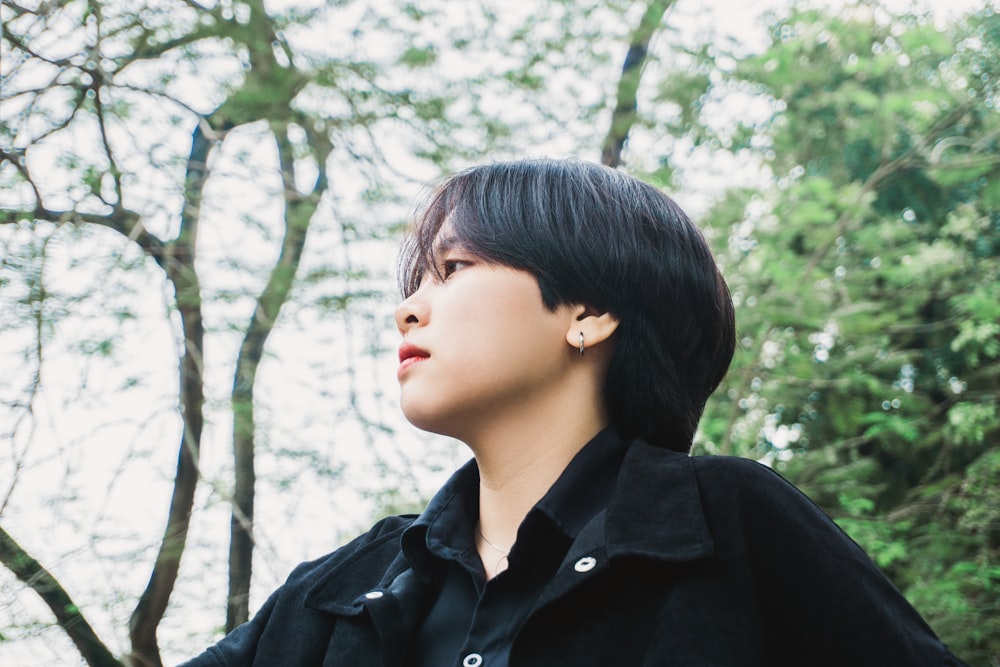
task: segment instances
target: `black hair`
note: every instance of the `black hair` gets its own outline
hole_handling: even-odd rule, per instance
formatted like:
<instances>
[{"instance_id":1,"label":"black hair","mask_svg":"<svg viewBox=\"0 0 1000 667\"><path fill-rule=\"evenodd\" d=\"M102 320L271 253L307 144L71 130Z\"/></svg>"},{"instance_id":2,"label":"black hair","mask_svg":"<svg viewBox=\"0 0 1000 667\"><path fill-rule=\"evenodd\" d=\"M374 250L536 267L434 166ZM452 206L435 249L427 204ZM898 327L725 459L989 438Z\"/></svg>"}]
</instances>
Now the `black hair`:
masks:
<instances>
[{"instance_id":1,"label":"black hair","mask_svg":"<svg viewBox=\"0 0 1000 667\"><path fill-rule=\"evenodd\" d=\"M727 372L735 347L735 320L730 293L703 235L675 202L658 189L620 171L587 162L572 160L533 159L477 166L450 177L428 199L403 242L399 270L400 286L404 299L415 291L424 272L439 270L434 254L438 233L447 220L449 236L480 258L536 275L544 305L582 304L619 318L603 392L610 418L624 438L640 437L657 446L688 452L706 401Z\"/></svg>"}]
</instances>

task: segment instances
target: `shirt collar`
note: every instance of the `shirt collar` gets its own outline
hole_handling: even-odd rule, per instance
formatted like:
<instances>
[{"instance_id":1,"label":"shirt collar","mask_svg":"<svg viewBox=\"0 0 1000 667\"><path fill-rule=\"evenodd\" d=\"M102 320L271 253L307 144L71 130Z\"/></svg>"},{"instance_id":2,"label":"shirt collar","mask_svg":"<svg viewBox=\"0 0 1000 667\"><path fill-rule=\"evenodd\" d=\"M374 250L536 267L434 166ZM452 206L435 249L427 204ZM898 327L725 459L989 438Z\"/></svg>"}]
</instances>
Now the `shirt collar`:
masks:
<instances>
[{"instance_id":1,"label":"shirt collar","mask_svg":"<svg viewBox=\"0 0 1000 667\"><path fill-rule=\"evenodd\" d=\"M600 432L579 451L549 490L533 509L544 514L569 538L575 539L589 520L607 505L614 491L619 472L629 444L620 438L615 428L609 427Z\"/></svg>"},{"instance_id":2,"label":"shirt collar","mask_svg":"<svg viewBox=\"0 0 1000 667\"><path fill-rule=\"evenodd\" d=\"M655 447L641 441L635 441L628 445L611 500L606 511L599 513L579 536L579 542L594 540L592 545L579 544L573 549L586 553L592 547L603 547L610 558L624 555L639 555L667 562L682 562L712 556L714 545L701 502L697 476L691 459L685 454ZM402 546L407 558L399 558L399 533L392 533L328 566L317 568L307 601L309 607L341 613L360 609L360 596L372 586L385 587L407 568L407 562L422 576L413 557L431 559L425 548L418 548L425 537L428 523L435 515L435 509L447 503L454 494L453 486L471 485L478 490L478 471L472 460L455 473L419 517L402 534ZM386 570L374 570L375 563L387 563Z\"/></svg>"},{"instance_id":3,"label":"shirt collar","mask_svg":"<svg viewBox=\"0 0 1000 667\"><path fill-rule=\"evenodd\" d=\"M476 549L472 536L478 517L479 471L473 458L457 470L433 497L419 517L403 533L401 541L402 551L419 575L426 580L434 569L433 556L460 561Z\"/></svg>"},{"instance_id":4,"label":"shirt collar","mask_svg":"<svg viewBox=\"0 0 1000 667\"><path fill-rule=\"evenodd\" d=\"M529 513L526 522L532 520L533 515L541 514L566 537L573 540L596 514L607 505L614 491L619 471L630 444L621 438L614 427L608 427L597 434L577 453L547 492ZM455 473L432 499L425 510L404 534L402 540L403 552L423 579L430 577L434 566L432 556L457 561L478 558L475 554L474 531L478 519L479 475L475 460L470 460Z\"/></svg>"}]
</instances>

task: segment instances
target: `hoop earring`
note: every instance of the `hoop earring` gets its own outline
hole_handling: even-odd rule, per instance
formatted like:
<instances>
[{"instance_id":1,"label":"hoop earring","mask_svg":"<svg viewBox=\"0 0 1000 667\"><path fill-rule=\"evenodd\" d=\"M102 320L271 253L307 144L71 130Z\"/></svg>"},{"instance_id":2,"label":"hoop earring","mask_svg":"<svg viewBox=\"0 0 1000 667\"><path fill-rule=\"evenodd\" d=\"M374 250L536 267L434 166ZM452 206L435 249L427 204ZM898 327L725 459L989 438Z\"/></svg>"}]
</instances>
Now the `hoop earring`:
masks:
<instances>
[{"instance_id":1,"label":"hoop earring","mask_svg":"<svg viewBox=\"0 0 1000 667\"><path fill-rule=\"evenodd\" d=\"M584 354L585 348L584 340L584 336L583 332L580 332L579 337L580 343L579 352L580 350L580 354L581 358Z\"/></svg>"}]
</instances>

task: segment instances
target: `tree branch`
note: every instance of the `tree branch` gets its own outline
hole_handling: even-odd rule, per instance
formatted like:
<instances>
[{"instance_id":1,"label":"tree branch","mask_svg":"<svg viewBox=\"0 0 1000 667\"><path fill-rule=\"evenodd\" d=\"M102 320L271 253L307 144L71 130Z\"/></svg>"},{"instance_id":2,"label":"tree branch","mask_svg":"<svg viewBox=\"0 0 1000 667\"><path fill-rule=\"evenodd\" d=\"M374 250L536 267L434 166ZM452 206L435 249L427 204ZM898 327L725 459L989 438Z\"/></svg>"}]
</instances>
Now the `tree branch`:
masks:
<instances>
[{"instance_id":1,"label":"tree branch","mask_svg":"<svg viewBox=\"0 0 1000 667\"><path fill-rule=\"evenodd\" d=\"M184 429L179 447L177 467L165 530L149 581L130 619L129 627L133 658L147 665L161 665L156 634L157 628L165 612L176 581L186 541L198 478L198 461L204 418L204 391L203 368L204 334L200 286L195 264L197 231L203 190L208 176L207 157L214 141L207 137L200 122L193 132L186 173L185 205L181 214L181 227L177 238L166 246L162 264L174 288L176 305L181 319L184 347L180 360L180 403Z\"/></svg>"},{"instance_id":2,"label":"tree branch","mask_svg":"<svg viewBox=\"0 0 1000 667\"><path fill-rule=\"evenodd\" d=\"M231 396L233 409L233 443L235 478L229 564L229 590L226 624L227 633L249 619L249 590L252 571L255 468L255 450L254 386L265 344L291 291L304 249L310 223L326 185L326 160L330 151L329 141L313 147L319 164L319 172L313 192L307 197L301 196L295 188L295 165L292 144L288 137L286 123L271 122L272 130L276 139L285 201L285 228L281 251L264 288L258 297L256 307L248 325L239 351Z\"/></svg>"},{"instance_id":3,"label":"tree branch","mask_svg":"<svg viewBox=\"0 0 1000 667\"><path fill-rule=\"evenodd\" d=\"M924 154L942 133L965 116L969 109L969 105L962 105L942 118L922 137L911 147L900 155L888 162L881 165L868 176L862 186L859 199L873 192L877 192L879 188L889 181L896 178L904 172L927 164L927 158ZM853 221L852 212L848 209L841 214L836 223L829 242L819 245L813 253L802 275L803 282L807 281L813 272L832 247L833 240L845 234Z\"/></svg>"},{"instance_id":4,"label":"tree branch","mask_svg":"<svg viewBox=\"0 0 1000 667\"><path fill-rule=\"evenodd\" d=\"M322 157L317 155L318 176L316 187L310 196L304 197L297 191L294 151L286 130L293 116L291 102L308 80L301 72L284 68L276 61L272 45L277 39L273 24L261 0L251 0L249 24L263 38L247 44L252 67L240 89L234 92L213 116L223 122L236 124L266 119L276 140L285 209L282 248L263 290L259 295L238 354L231 395L233 415L233 446L235 478L229 559L229 590L225 628L228 632L249 619L249 591L252 571L255 468L255 424L253 395L257 372L266 342L291 291L304 248L309 225L322 193L317 188L326 186L326 160L329 154L329 141L322 142ZM266 99L260 96L260 90L268 90Z\"/></svg>"},{"instance_id":5,"label":"tree branch","mask_svg":"<svg viewBox=\"0 0 1000 667\"><path fill-rule=\"evenodd\" d=\"M3 37L15 48L22 51L35 59L62 68L72 66L71 60L67 58L53 59L47 58L29 47L27 43L21 40L17 35L15 31L8 29L7 22L3 23Z\"/></svg>"},{"instance_id":6,"label":"tree branch","mask_svg":"<svg viewBox=\"0 0 1000 667\"><path fill-rule=\"evenodd\" d=\"M146 229L139 214L124 208L118 208L107 214L98 214L69 210L52 210L41 207L33 209L0 208L0 224L14 224L27 220L35 220L61 224L91 224L114 230L135 243L148 255L162 266L167 253L167 244Z\"/></svg>"},{"instance_id":7,"label":"tree branch","mask_svg":"<svg viewBox=\"0 0 1000 667\"><path fill-rule=\"evenodd\" d=\"M102 81L103 73L95 67L91 74L94 84L91 89L95 92L94 106L100 132L103 150L108 161L108 171L111 175L114 182L116 198L114 205L119 206L123 205L124 197L121 172L118 167L107 131L106 120L104 110L104 102L102 92Z\"/></svg>"},{"instance_id":8,"label":"tree branch","mask_svg":"<svg viewBox=\"0 0 1000 667\"><path fill-rule=\"evenodd\" d=\"M637 28L633 31L617 89L617 103L612 115L609 131L602 148L601 163L611 167L617 167L622 163L621 156L630 131L637 118L637 95L644 66L647 60L649 44L652 36L659 27L668 8L673 5L675 0L650 0Z\"/></svg>"},{"instance_id":9,"label":"tree branch","mask_svg":"<svg viewBox=\"0 0 1000 667\"><path fill-rule=\"evenodd\" d=\"M57 579L36 560L0 526L0 561L24 583L38 594L53 613L57 622L69 636L88 665L92 667L124 667L123 663L115 658L106 645L102 642L67 592Z\"/></svg>"}]
</instances>

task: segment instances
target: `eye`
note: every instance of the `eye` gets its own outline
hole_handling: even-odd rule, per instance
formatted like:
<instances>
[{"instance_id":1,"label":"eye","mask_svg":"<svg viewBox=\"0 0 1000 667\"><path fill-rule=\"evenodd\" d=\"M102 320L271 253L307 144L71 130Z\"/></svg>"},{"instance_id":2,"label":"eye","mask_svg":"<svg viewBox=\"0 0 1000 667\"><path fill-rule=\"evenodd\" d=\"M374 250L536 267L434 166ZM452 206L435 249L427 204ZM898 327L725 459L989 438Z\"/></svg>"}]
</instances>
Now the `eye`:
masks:
<instances>
[{"instance_id":1,"label":"eye","mask_svg":"<svg viewBox=\"0 0 1000 667\"><path fill-rule=\"evenodd\" d=\"M469 266L471 266L472 262L460 259L446 259L441 266L441 273L444 278L447 278L456 272Z\"/></svg>"}]
</instances>

